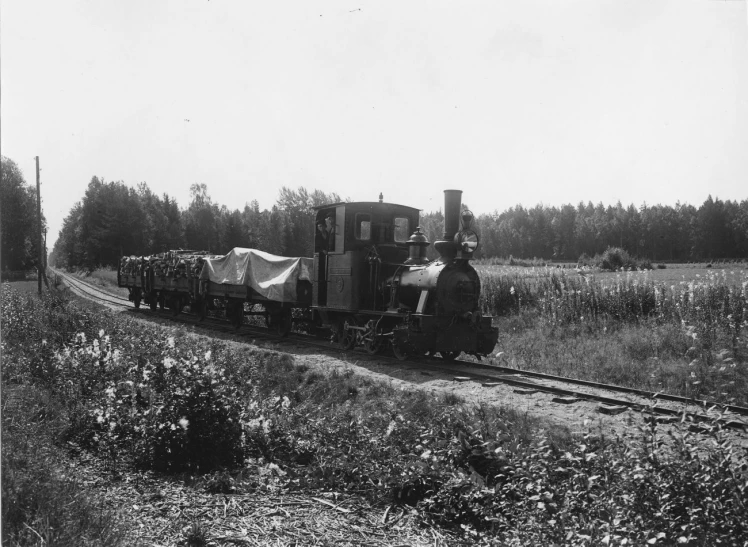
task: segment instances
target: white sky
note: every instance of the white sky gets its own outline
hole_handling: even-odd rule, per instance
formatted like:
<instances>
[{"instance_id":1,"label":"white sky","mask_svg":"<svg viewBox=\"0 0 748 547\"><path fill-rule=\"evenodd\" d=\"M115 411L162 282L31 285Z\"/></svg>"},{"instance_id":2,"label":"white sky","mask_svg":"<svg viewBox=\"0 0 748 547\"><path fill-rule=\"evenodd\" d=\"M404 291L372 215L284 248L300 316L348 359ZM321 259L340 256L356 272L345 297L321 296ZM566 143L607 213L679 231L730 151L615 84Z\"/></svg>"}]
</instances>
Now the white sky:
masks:
<instances>
[{"instance_id":1,"label":"white sky","mask_svg":"<svg viewBox=\"0 0 748 547\"><path fill-rule=\"evenodd\" d=\"M456 187L476 214L522 205L591 202L648 204L701 203L708 196L737 200L748 199L748 17L746 0L640 0L429 2L372 0L275 2L237 0L3 0L0 12L1 153L18 163L30 184L35 182L34 156L41 156L43 205L50 227L50 249L67 214L94 175L134 185L145 180L155 193L167 192L186 207L192 182L205 182L214 201L236 209L256 198L263 209L273 206L281 186L316 188L356 200L376 200L381 190L387 200L431 211L443 207L443 189Z\"/></svg>"}]
</instances>

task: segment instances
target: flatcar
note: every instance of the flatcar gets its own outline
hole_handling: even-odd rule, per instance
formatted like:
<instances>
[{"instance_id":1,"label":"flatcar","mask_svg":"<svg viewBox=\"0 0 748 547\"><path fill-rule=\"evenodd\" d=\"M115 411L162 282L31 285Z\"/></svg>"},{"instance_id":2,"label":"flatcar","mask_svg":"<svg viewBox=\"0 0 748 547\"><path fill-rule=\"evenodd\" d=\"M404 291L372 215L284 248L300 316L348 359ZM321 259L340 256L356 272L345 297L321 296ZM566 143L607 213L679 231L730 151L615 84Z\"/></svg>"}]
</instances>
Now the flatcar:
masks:
<instances>
[{"instance_id":1,"label":"flatcar","mask_svg":"<svg viewBox=\"0 0 748 547\"><path fill-rule=\"evenodd\" d=\"M491 353L497 341L498 329L492 326L492 318L480 314L480 278L470 262L478 246L478 236L472 228L472 213L461 210L461 190L445 190L445 228L442 239L433 243L439 258L428 260L426 251L430 243L419 227L419 209L380 201L335 203L315 208L314 258L280 257L259 251L238 248L223 256L212 256L205 252L177 251L154 258L124 257L120 264L120 285L128 287L135 306L143 299L154 309L158 304L177 313L187 304L203 318L211 309L219 309L238 328L246 315L263 315L270 326L282 334L287 334L294 322L304 322L309 330L327 335L347 350L360 346L373 355L390 347L398 358L429 354L451 360L463 352L480 357Z\"/></svg>"}]
</instances>

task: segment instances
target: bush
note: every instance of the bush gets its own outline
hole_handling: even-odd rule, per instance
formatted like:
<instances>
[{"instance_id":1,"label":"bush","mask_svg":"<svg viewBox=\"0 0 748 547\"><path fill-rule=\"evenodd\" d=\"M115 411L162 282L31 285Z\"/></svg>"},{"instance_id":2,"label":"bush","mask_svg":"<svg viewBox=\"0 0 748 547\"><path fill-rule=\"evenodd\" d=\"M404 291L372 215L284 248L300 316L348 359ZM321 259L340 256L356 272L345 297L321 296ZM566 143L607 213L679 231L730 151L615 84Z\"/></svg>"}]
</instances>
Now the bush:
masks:
<instances>
[{"instance_id":1,"label":"bush","mask_svg":"<svg viewBox=\"0 0 748 547\"><path fill-rule=\"evenodd\" d=\"M240 421L242 396L219 363L214 362L209 351L199 356L191 352L180 352L174 337L165 337L155 343L162 356L160 360L149 360L132 367L124 378L118 381L107 381L91 404L90 419L94 442L113 456L124 450L135 454L137 463L147 468L170 472L181 471L206 472L239 464L243 461L242 430Z\"/></svg>"}]
</instances>

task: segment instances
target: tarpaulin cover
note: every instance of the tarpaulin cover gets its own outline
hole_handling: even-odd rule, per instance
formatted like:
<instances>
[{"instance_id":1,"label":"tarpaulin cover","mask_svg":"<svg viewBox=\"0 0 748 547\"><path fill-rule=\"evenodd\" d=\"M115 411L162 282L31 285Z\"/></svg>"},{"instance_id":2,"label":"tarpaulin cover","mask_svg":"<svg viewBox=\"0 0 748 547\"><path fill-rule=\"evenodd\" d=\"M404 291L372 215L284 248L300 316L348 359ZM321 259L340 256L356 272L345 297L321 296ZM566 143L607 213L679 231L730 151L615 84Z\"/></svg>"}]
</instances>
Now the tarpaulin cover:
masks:
<instances>
[{"instance_id":1,"label":"tarpaulin cover","mask_svg":"<svg viewBox=\"0 0 748 547\"><path fill-rule=\"evenodd\" d=\"M296 285L298 280L312 280L313 258L292 258L273 255L259 250L237 247L224 256L216 258L206 258L199 278L220 284L243 285L250 287L265 298L275 301L288 302L296 300Z\"/></svg>"}]
</instances>

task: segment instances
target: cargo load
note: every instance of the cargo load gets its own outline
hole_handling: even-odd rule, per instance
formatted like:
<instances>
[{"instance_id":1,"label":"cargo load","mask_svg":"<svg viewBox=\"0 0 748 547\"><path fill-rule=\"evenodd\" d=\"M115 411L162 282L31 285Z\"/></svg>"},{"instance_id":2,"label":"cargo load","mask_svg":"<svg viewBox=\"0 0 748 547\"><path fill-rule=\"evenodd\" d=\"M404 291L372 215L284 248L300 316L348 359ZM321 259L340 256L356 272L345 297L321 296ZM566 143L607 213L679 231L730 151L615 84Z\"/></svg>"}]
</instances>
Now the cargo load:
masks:
<instances>
[{"instance_id":1,"label":"cargo load","mask_svg":"<svg viewBox=\"0 0 748 547\"><path fill-rule=\"evenodd\" d=\"M313 263L313 258L289 257L283 257L257 250L237 247L224 256L215 258L206 258L199 279L219 284L236 285L243 285L249 287L267 299L282 302L291 302L297 300L297 281L312 281Z\"/></svg>"}]
</instances>

